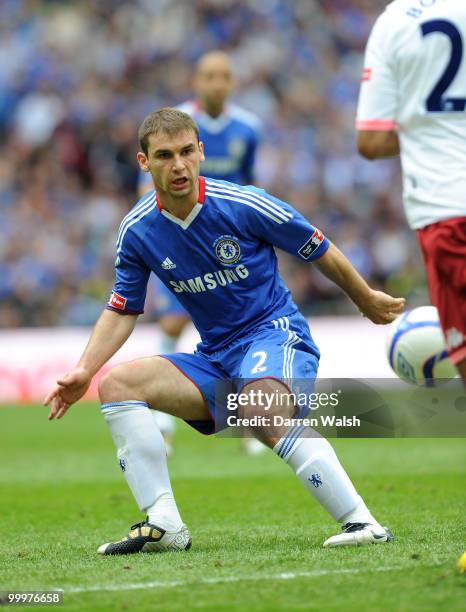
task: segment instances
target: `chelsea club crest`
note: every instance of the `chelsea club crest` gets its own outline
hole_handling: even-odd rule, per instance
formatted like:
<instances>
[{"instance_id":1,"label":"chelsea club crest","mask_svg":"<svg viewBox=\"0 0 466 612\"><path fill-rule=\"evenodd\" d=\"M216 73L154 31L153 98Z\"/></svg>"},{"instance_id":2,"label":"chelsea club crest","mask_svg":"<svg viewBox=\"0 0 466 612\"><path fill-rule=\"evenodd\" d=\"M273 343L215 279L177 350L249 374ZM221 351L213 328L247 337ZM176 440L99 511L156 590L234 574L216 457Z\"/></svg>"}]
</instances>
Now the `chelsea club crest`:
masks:
<instances>
[{"instance_id":1,"label":"chelsea club crest","mask_svg":"<svg viewBox=\"0 0 466 612\"><path fill-rule=\"evenodd\" d=\"M241 258L241 249L237 238L229 235L223 235L214 242L214 247L216 256L223 264L228 265L236 263Z\"/></svg>"}]
</instances>

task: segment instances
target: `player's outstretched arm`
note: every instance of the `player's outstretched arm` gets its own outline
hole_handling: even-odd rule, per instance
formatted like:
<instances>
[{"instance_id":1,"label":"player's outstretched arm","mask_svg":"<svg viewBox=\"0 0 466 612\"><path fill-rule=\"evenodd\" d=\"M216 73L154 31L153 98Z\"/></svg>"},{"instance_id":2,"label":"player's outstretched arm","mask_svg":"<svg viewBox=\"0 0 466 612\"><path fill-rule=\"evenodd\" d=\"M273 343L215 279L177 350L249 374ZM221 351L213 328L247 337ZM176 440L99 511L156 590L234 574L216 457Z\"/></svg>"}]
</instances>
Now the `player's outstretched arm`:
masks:
<instances>
[{"instance_id":1,"label":"player's outstretched arm","mask_svg":"<svg viewBox=\"0 0 466 612\"><path fill-rule=\"evenodd\" d=\"M96 324L87 346L76 367L59 379L56 386L47 396L44 401L44 405L50 405L49 420L62 417L71 405L80 399L86 392L94 376L106 362L110 359L129 337L133 330L137 319L137 315L123 315L105 309Z\"/></svg>"},{"instance_id":2,"label":"player's outstretched arm","mask_svg":"<svg viewBox=\"0 0 466 612\"><path fill-rule=\"evenodd\" d=\"M403 311L405 304L405 298L395 298L380 291L373 290L359 274L349 261L337 247L331 243L329 249L318 259L314 262L323 274L341 288L357 306L362 314L377 324L386 324L391 322Z\"/></svg>"}]
</instances>

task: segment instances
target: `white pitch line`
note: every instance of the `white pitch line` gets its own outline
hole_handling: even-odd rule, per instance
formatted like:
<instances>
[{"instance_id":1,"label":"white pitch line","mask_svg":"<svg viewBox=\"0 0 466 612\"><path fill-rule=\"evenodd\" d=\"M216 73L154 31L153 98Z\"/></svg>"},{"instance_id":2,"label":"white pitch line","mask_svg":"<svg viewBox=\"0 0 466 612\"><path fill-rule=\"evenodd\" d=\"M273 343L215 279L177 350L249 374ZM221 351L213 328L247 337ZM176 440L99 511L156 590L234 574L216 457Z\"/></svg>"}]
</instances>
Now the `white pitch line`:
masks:
<instances>
[{"instance_id":1,"label":"white pitch line","mask_svg":"<svg viewBox=\"0 0 466 612\"><path fill-rule=\"evenodd\" d=\"M245 581L293 580L299 578L310 578L343 574L356 574L364 572L385 572L405 570L409 568L430 567L434 567L438 565L425 565L413 564L411 565L385 566L374 568L348 568L294 572L285 572L274 574L263 574L240 576L223 576L208 578L205 577L193 580L156 581L124 584L112 585L97 585L85 587L60 587L64 594L109 591L120 591L159 588L174 588L184 586L190 586L202 584L208 584L237 583Z\"/></svg>"}]
</instances>

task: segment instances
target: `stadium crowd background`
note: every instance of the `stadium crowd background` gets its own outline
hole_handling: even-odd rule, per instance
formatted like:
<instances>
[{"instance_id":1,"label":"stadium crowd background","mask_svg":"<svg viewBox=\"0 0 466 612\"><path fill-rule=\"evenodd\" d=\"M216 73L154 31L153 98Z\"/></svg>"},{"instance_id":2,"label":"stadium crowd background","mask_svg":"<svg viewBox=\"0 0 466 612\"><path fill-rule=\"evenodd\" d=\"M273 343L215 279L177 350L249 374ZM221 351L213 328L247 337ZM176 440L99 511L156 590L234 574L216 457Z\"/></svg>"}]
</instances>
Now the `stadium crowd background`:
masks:
<instances>
[{"instance_id":1,"label":"stadium crowd background","mask_svg":"<svg viewBox=\"0 0 466 612\"><path fill-rule=\"evenodd\" d=\"M427 301L418 247L403 218L399 160L369 163L356 154L354 120L364 48L372 23L387 2L370 0L156 0L65 2L38 0L1 0L0 15L0 327L82 324L93 324L108 297L112 285L115 235L121 219L136 201L137 168L135 159L137 127L146 114L159 107L181 103L191 96L191 71L200 54L216 47L231 53L237 81L234 100L262 117L264 134L257 162L256 183L296 206L341 248L360 272L376 286L408 297L411 305ZM355 312L345 297L320 275L287 256L281 256L282 272L298 303L307 315Z\"/></svg>"}]
</instances>

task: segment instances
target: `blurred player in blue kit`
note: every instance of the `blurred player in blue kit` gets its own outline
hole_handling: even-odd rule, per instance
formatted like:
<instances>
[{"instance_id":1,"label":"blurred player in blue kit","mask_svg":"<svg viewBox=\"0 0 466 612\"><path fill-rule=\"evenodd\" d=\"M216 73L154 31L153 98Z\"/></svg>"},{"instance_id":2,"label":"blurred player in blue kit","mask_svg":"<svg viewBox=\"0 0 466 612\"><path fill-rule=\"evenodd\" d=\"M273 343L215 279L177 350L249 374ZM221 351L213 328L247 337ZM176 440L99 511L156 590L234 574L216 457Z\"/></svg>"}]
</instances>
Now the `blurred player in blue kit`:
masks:
<instances>
[{"instance_id":1,"label":"blurred player in blue kit","mask_svg":"<svg viewBox=\"0 0 466 612\"><path fill-rule=\"evenodd\" d=\"M228 101L234 86L234 78L229 56L221 51L212 51L203 55L197 63L193 82L196 98L176 107L188 114L196 121L204 147L205 159L202 163L201 170L204 176L246 185L254 182L254 167L256 152L260 136L260 120L255 115ZM154 313L157 318L161 333L160 352L165 353L175 352L178 340L190 318L176 297L161 282L153 278ZM174 419L169 415L157 412L155 417L164 436L168 453L172 451L172 440L175 424ZM140 198L154 188L150 174L141 171L139 189ZM244 449L252 454L262 451L262 445L254 438L245 438ZM174 265L167 261L166 266Z\"/></svg>"},{"instance_id":2,"label":"blurred player in blue kit","mask_svg":"<svg viewBox=\"0 0 466 612\"><path fill-rule=\"evenodd\" d=\"M152 271L175 294L191 316L202 340L194 354L176 354L139 359L116 366L100 380L99 391L103 414L117 449L118 461L138 505L146 515L122 540L100 545L99 553L106 555L188 549L192 538L181 518L170 483L164 442L151 411L156 408L185 420L199 432L214 433L218 384L226 380L236 381L237 393L287 397L295 379L305 380L311 389L318 370L319 354L308 327L279 275L274 247L278 247L307 262L314 262L321 272L343 289L364 315L376 323L389 323L404 310L404 300L371 289L341 252L325 236L290 205L257 188L198 176L204 155L196 124L188 114L170 108L151 113L139 127L139 165L151 174L156 189L137 203L121 224L117 241L116 280L108 305L97 322L89 342L76 367L59 380L44 402L51 405L49 419L61 418L71 406L85 394L93 377L130 336L144 305L148 279ZM254 434L288 464L311 494L342 527L342 531L323 542L325 547L387 543L393 536L375 519L356 490L329 443L299 420L307 413L290 402L271 404L266 414L297 418L293 426L270 423L253 427ZM242 405L241 417L255 417L262 408L251 402ZM174 267L162 266L169 258Z\"/></svg>"}]
</instances>

